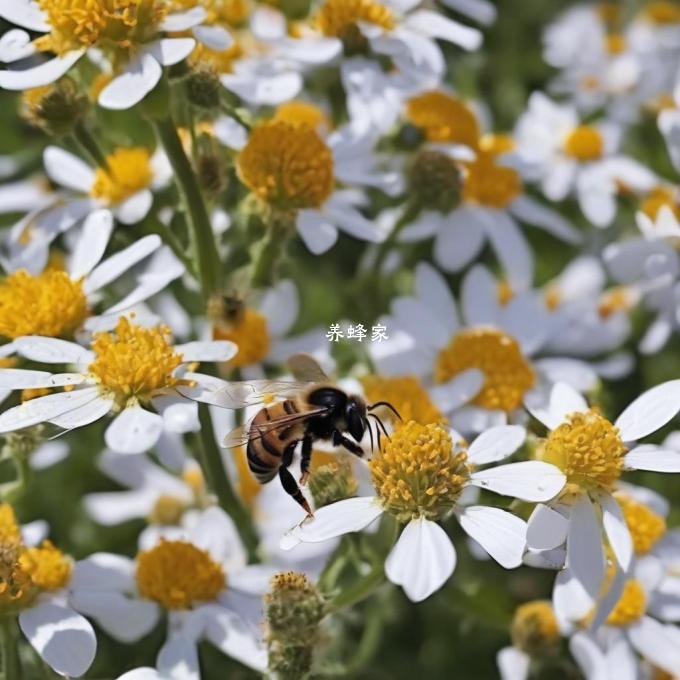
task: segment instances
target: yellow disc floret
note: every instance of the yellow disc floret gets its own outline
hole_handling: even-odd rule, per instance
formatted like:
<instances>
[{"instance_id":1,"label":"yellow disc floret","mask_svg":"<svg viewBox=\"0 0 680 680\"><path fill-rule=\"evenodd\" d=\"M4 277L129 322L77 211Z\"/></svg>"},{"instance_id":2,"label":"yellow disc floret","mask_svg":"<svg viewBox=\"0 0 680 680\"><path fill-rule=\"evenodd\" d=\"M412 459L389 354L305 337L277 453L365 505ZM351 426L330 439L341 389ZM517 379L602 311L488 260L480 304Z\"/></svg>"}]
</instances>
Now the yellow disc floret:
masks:
<instances>
[{"instance_id":1,"label":"yellow disc floret","mask_svg":"<svg viewBox=\"0 0 680 680\"><path fill-rule=\"evenodd\" d=\"M27 548L20 559L23 568L29 573L35 586L45 591L56 590L65 586L70 580L72 569L72 561L49 541L44 541L40 547Z\"/></svg>"},{"instance_id":2,"label":"yellow disc floret","mask_svg":"<svg viewBox=\"0 0 680 680\"><path fill-rule=\"evenodd\" d=\"M319 107L311 103L300 100L294 100L282 104L278 106L274 114L273 120L286 122L292 125L306 125L315 130L323 129L329 127L328 115Z\"/></svg>"},{"instance_id":3,"label":"yellow disc floret","mask_svg":"<svg viewBox=\"0 0 680 680\"><path fill-rule=\"evenodd\" d=\"M156 500L147 518L148 523L157 525L168 526L177 525L187 507L187 503L183 499L167 494L160 494Z\"/></svg>"},{"instance_id":4,"label":"yellow disc floret","mask_svg":"<svg viewBox=\"0 0 680 680\"><path fill-rule=\"evenodd\" d=\"M559 642L560 638L558 623L550 602L542 600L536 600L521 605L515 611L511 626L511 635L513 646L531 656L537 656L553 650Z\"/></svg>"},{"instance_id":5,"label":"yellow disc floret","mask_svg":"<svg viewBox=\"0 0 680 680\"><path fill-rule=\"evenodd\" d=\"M680 8L676 3L669 0L657 0L659 1L649 2L643 10L643 14L650 20L655 23L661 25L675 24L680 23Z\"/></svg>"},{"instance_id":6,"label":"yellow disc floret","mask_svg":"<svg viewBox=\"0 0 680 680\"><path fill-rule=\"evenodd\" d=\"M617 493L615 496L622 508L627 526L633 540L634 551L638 555L643 555L649 553L666 532L666 520L646 505L622 493Z\"/></svg>"},{"instance_id":7,"label":"yellow disc floret","mask_svg":"<svg viewBox=\"0 0 680 680\"><path fill-rule=\"evenodd\" d=\"M92 197L105 201L110 204L121 202L150 185L153 177L151 168L149 151L144 147L134 147L132 148L119 148L107 157L107 167L97 169L91 192Z\"/></svg>"},{"instance_id":8,"label":"yellow disc floret","mask_svg":"<svg viewBox=\"0 0 680 680\"><path fill-rule=\"evenodd\" d=\"M515 339L500 331L489 328L475 328L464 330L455 335L447 346L438 353L434 369L434 381L443 384L467 369L475 368L484 372L484 383L482 389L471 403L484 408L499 409L508 412L513 411L521 405L525 394L535 384L535 376L532 368L523 355L519 345Z\"/></svg>"},{"instance_id":9,"label":"yellow disc floret","mask_svg":"<svg viewBox=\"0 0 680 680\"><path fill-rule=\"evenodd\" d=\"M679 197L676 189L668 186L658 186L651 190L641 202L640 208L650 219L655 220L661 208L665 206L669 208L677 219L680 220L680 205L678 201Z\"/></svg>"},{"instance_id":10,"label":"yellow disc floret","mask_svg":"<svg viewBox=\"0 0 680 680\"><path fill-rule=\"evenodd\" d=\"M391 10L386 6L374 0L326 0L320 8L316 17L316 23L319 30L325 35L331 37L343 37L348 28L356 26L357 22L369 23L387 30L393 29L395 25L395 19Z\"/></svg>"},{"instance_id":11,"label":"yellow disc floret","mask_svg":"<svg viewBox=\"0 0 680 680\"><path fill-rule=\"evenodd\" d=\"M587 125L583 125L575 128L568 133L563 141L563 146L564 150L567 154L581 162L592 161L596 160L602 157L604 150L604 140L602 134L597 128Z\"/></svg>"},{"instance_id":12,"label":"yellow disc floret","mask_svg":"<svg viewBox=\"0 0 680 680\"><path fill-rule=\"evenodd\" d=\"M8 276L0 285L0 336L13 339L24 335L39 335L51 337L70 337L88 316L88 306L81 282L72 280L66 272L53 269L48 269L34 276L25 270L19 270Z\"/></svg>"},{"instance_id":13,"label":"yellow disc floret","mask_svg":"<svg viewBox=\"0 0 680 680\"><path fill-rule=\"evenodd\" d=\"M149 550L139 553L137 557L136 578L139 591L142 597L155 601L168 609L175 610L190 609L194 604L214 600L226 584L226 579L222 566L213 560L207 551L203 550L188 542L179 540L162 540L159 544Z\"/></svg>"},{"instance_id":14,"label":"yellow disc floret","mask_svg":"<svg viewBox=\"0 0 680 680\"><path fill-rule=\"evenodd\" d=\"M469 468L467 464L467 452L454 450L452 439L445 428L436 424L422 425L414 421L408 421L396 429L384 446L372 459L369 464L373 484L385 510L393 515L401 522L407 522L415 518L440 519L454 507L469 477Z\"/></svg>"},{"instance_id":15,"label":"yellow disc floret","mask_svg":"<svg viewBox=\"0 0 680 680\"><path fill-rule=\"evenodd\" d=\"M91 346L97 357L88 369L99 383L102 389L113 394L118 405L122 407L131 400L148 401L158 390L176 385L178 381L172 373L182 363L182 357L175 352L169 341L169 328L162 326L147 328L135 325L123 316L117 324L113 332L97 333Z\"/></svg>"},{"instance_id":16,"label":"yellow disc floret","mask_svg":"<svg viewBox=\"0 0 680 680\"><path fill-rule=\"evenodd\" d=\"M499 209L504 208L522 192L522 184L518 173L512 168L497 164L492 154L480 152L475 160L465 165L462 196L464 201Z\"/></svg>"},{"instance_id":17,"label":"yellow disc floret","mask_svg":"<svg viewBox=\"0 0 680 680\"><path fill-rule=\"evenodd\" d=\"M334 169L332 152L313 129L307 126L294 125L280 120L261 125L253 130L246 145L239 154L237 166L240 179L254 194L271 205L285 209L319 208L332 194L334 183Z\"/></svg>"},{"instance_id":18,"label":"yellow disc floret","mask_svg":"<svg viewBox=\"0 0 680 680\"><path fill-rule=\"evenodd\" d=\"M270 346L270 338L266 317L254 309L247 307L233 320L226 324L217 324L213 332L213 337L217 340L229 340L238 346L238 353L228 362L229 366L240 368L261 362L267 356Z\"/></svg>"},{"instance_id":19,"label":"yellow disc floret","mask_svg":"<svg viewBox=\"0 0 680 680\"><path fill-rule=\"evenodd\" d=\"M407 120L414 126L422 130L426 138L430 141L462 144L475 148L479 137L479 126L474 113L460 100L450 95L440 91L432 90L423 93L410 99L407 104L406 113Z\"/></svg>"},{"instance_id":20,"label":"yellow disc floret","mask_svg":"<svg viewBox=\"0 0 680 680\"><path fill-rule=\"evenodd\" d=\"M73 50L95 47L105 51L111 51L118 57L124 54L130 56L136 48L152 39L157 33L161 22L165 17L167 12L166 3L161 0L37 0L40 9L44 12L52 32L37 40L38 49L55 52L60 55Z\"/></svg>"},{"instance_id":21,"label":"yellow disc floret","mask_svg":"<svg viewBox=\"0 0 680 680\"><path fill-rule=\"evenodd\" d=\"M636 622L644 615L646 608L646 597L644 589L641 583L637 580L631 579L626 582L621 597L606 620L606 624L611 626L624 627Z\"/></svg>"},{"instance_id":22,"label":"yellow disc floret","mask_svg":"<svg viewBox=\"0 0 680 680\"><path fill-rule=\"evenodd\" d=\"M574 491L586 491L596 489L610 490L619 478L623 469L623 459L627 450L616 427L598 412L592 409L583 413L571 413L564 422L551 432L543 444L541 459L553 464L563 471Z\"/></svg>"},{"instance_id":23,"label":"yellow disc floret","mask_svg":"<svg viewBox=\"0 0 680 680\"><path fill-rule=\"evenodd\" d=\"M396 377L386 377L370 375L361 379L365 394L369 402L386 401L393 405L404 421L414 420L422 425L444 421L444 416L434 404L418 378L411 375ZM389 419L395 419L395 415L385 408L385 416Z\"/></svg>"}]
</instances>

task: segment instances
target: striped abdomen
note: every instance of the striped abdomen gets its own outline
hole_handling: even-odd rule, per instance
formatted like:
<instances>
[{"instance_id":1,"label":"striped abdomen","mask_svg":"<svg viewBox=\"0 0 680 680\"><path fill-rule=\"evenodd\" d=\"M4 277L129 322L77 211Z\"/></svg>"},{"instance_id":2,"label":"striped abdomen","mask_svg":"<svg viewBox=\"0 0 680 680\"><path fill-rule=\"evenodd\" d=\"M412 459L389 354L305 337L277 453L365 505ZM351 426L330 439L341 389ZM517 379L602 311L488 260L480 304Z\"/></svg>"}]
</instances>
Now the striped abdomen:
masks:
<instances>
[{"instance_id":1,"label":"striped abdomen","mask_svg":"<svg viewBox=\"0 0 680 680\"><path fill-rule=\"evenodd\" d=\"M289 399L261 409L252 420L249 431L250 437L247 447L247 457L249 468L259 483L268 483L277 473L282 461L283 453L289 445L299 440L301 436L300 425L284 425L280 428L271 429L260 436L258 426L270 426L279 419L299 412L293 400Z\"/></svg>"}]
</instances>

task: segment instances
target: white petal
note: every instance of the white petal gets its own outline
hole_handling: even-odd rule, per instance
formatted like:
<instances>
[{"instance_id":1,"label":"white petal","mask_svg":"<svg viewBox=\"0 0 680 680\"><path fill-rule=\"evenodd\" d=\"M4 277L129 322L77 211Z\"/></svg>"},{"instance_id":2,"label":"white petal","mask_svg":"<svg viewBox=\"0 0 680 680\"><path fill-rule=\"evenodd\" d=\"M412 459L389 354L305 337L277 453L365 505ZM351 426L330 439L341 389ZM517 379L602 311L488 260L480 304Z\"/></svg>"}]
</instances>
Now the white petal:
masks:
<instances>
[{"instance_id":1,"label":"white petal","mask_svg":"<svg viewBox=\"0 0 680 680\"><path fill-rule=\"evenodd\" d=\"M201 513L195 524L189 531L189 540L197 546L207 550L214 560L224 565L228 572L245 568L247 557L235 524L229 515L220 508L216 507L209 507Z\"/></svg>"},{"instance_id":2,"label":"white petal","mask_svg":"<svg viewBox=\"0 0 680 680\"><path fill-rule=\"evenodd\" d=\"M426 302L435 314L440 322L444 325L451 335L459 328L459 320L454 298L446 281L442 275L437 272L435 268L426 263L420 263L416 268L414 285L417 298Z\"/></svg>"},{"instance_id":3,"label":"white petal","mask_svg":"<svg viewBox=\"0 0 680 680\"><path fill-rule=\"evenodd\" d=\"M70 152L55 146L48 146L43 153L43 160L46 172L52 181L60 185L80 192L89 193L95 178L95 174L93 168Z\"/></svg>"},{"instance_id":4,"label":"white petal","mask_svg":"<svg viewBox=\"0 0 680 680\"><path fill-rule=\"evenodd\" d=\"M469 461L475 465L483 465L501 460L511 455L521 447L526 437L526 431L523 427L515 425L492 427L480 434L468 448Z\"/></svg>"},{"instance_id":5,"label":"white petal","mask_svg":"<svg viewBox=\"0 0 680 680\"><path fill-rule=\"evenodd\" d=\"M638 470L644 470L658 472L680 472L680 452L675 451L662 448L655 445L640 445L629 451L624 457L624 466L629 469Z\"/></svg>"},{"instance_id":6,"label":"white petal","mask_svg":"<svg viewBox=\"0 0 680 680\"><path fill-rule=\"evenodd\" d=\"M117 220L123 224L130 225L135 224L143 219L149 212L153 203L153 193L148 189L142 189L121 202L112 207Z\"/></svg>"},{"instance_id":7,"label":"white petal","mask_svg":"<svg viewBox=\"0 0 680 680\"><path fill-rule=\"evenodd\" d=\"M227 49L235 43L230 33L225 29L218 26L197 26L193 31L194 35L198 41L214 51L222 51Z\"/></svg>"},{"instance_id":8,"label":"white petal","mask_svg":"<svg viewBox=\"0 0 680 680\"><path fill-rule=\"evenodd\" d=\"M551 550L556 548L561 545L566 541L568 529L568 521L563 515L556 511L545 505L539 504L534 510L528 521L527 536L527 545L530 549L539 550Z\"/></svg>"},{"instance_id":9,"label":"white petal","mask_svg":"<svg viewBox=\"0 0 680 680\"><path fill-rule=\"evenodd\" d=\"M113 450L120 453L129 454L142 453L151 449L157 442L163 428L163 420L161 416L138 406L124 408L121 412L111 423L105 433L106 444Z\"/></svg>"},{"instance_id":10,"label":"white petal","mask_svg":"<svg viewBox=\"0 0 680 680\"><path fill-rule=\"evenodd\" d=\"M593 599L584 589L582 584L574 577L565 561L560 566L559 561L557 565L558 573L554 585L552 598L553 608L561 629L569 631L575 623L581 621L593 611Z\"/></svg>"},{"instance_id":11,"label":"white petal","mask_svg":"<svg viewBox=\"0 0 680 680\"><path fill-rule=\"evenodd\" d=\"M117 680L167 680L156 670L149 667L141 667L127 672L120 676Z\"/></svg>"},{"instance_id":12,"label":"white petal","mask_svg":"<svg viewBox=\"0 0 680 680\"><path fill-rule=\"evenodd\" d=\"M569 646L571 653L583 672L587 680L609 680L610 677L606 665L605 655L602 651L590 636L583 632L578 632L570 639Z\"/></svg>"},{"instance_id":13,"label":"white petal","mask_svg":"<svg viewBox=\"0 0 680 680\"><path fill-rule=\"evenodd\" d=\"M0 87L10 90L25 90L49 85L57 80L69 70L84 54L84 50L75 50L67 53L60 57L56 57L33 67L22 70L0 70Z\"/></svg>"},{"instance_id":14,"label":"white petal","mask_svg":"<svg viewBox=\"0 0 680 680\"><path fill-rule=\"evenodd\" d=\"M168 680L200 680L198 653L196 642L183 635L179 634L169 638L160 650L157 661L158 668Z\"/></svg>"},{"instance_id":15,"label":"white petal","mask_svg":"<svg viewBox=\"0 0 680 680\"><path fill-rule=\"evenodd\" d=\"M514 220L506 213L500 210L490 211L485 215L485 227L487 235L497 259L506 273L509 283L514 287L521 289L529 287L533 278L534 263L532 253L525 236Z\"/></svg>"},{"instance_id":16,"label":"white petal","mask_svg":"<svg viewBox=\"0 0 680 680\"><path fill-rule=\"evenodd\" d=\"M78 373L58 374L53 374L49 372L20 369L0 369L0 388L7 389L29 389L70 385L75 385L84 381L85 377Z\"/></svg>"},{"instance_id":17,"label":"white petal","mask_svg":"<svg viewBox=\"0 0 680 680\"><path fill-rule=\"evenodd\" d=\"M598 380L598 374L585 362L577 359L552 357L534 361L534 367L551 383L563 382L580 392L587 392L597 386Z\"/></svg>"},{"instance_id":18,"label":"white petal","mask_svg":"<svg viewBox=\"0 0 680 680\"><path fill-rule=\"evenodd\" d=\"M328 506L324 506L315 512L314 518L306 520L289 532L292 537L302 542L317 543L349 533L360 531L376 520L381 515L383 511L375 497L359 497L339 501Z\"/></svg>"},{"instance_id":19,"label":"white petal","mask_svg":"<svg viewBox=\"0 0 680 680\"><path fill-rule=\"evenodd\" d=\"M615 425L619 428L621 438L625 441L633 441L646 436L657 430L670 421L680 411L680 380L672 380L656 386L646 391L631 403L615 421Z\"/></svg>"},{"instance_id":20,"label":"white petal","mask_svg":"<svg viewBox=\"0 0 680 680\"><path fill-rule=\"evenodd\" d=\"M230 90L249 103L260 105L270 105L274 106L289 100L296 96L302 87L303 81L300 73L286 72L280 72L264 76L259 75L254 77L250 74L229 74L221 77L221 81L226 88Z\"/></svg>"},{"instance_id":21,"label":"white petal","mask_svg":"<svg viewBox=\"0 0 680 680\"><path fill-rule=\"evenodd\" d=\"M25 336L15 340L14 344L17 352L27 359L41 363L60 364L80 364L88 360L90 356L90 352L76 343L60 339L41 336Z\"/></svg>"},{"instance_id":22,"label":"white petal","mask_svg":"<svg viewBox=\"0 0 680 680\"><path fill-rule=\"evenodd\" d=\"M67 430L73 429L84 426L96 421L105 416L114 408L114 401L112 397L104 397L97 394L94 398L79 406L64 413L49 418L48 422Z\"/></svg>"},{"instance_id":23,"label":"white petal","mask_svg":"<svg viewBox=\"0 0 680 680\"><path fill-rule=\"evenodd\" d=\"M461 299L463 315L468 325L497 325L500 314L500 306L498 302L498 284L496 279L484 265L477 264L468 271L462 282Z\"/></svg>"},{"instance_id":24,"label":"white petal","mask_svg":"<svg viewBox=\"0 0 680 680\"><path fill-rule=\"evenodd\" d=\"M470 506L457 512L458 518L463 530L483 547L490 556L506 569L510 569L520 566L526 542L526 523L519 518L501 509L481 506Z\"/></svg>"},{"instance_id":25,"label":"white petal","mask_svg":"<svg viewBox=\"0 0 680 680\"><path fill-rule=\"evenodd\" d=\"M514 647L507 647L500 650L497 655L497 663L501 680L526 680L529 675L530 658L525 653Z\"/></svg>"},{"instance_id":26,"label":"white petal","mask_svg":"<svg viewBox=\"0 0 680 680\"><path fill-rule=\"evenodd\" d=\"M523 222L542 228L547 232L567 243L576 244L580 243L583 239L581 232L576 229L564 218L558 213L550 209L527 195L521 195L512 202L509 207L512 213Z\"/></svg>"},{"instance_id":27,"label":"white petal","mask_svg":"<svg viewBox=\"0 0 680 680\"><path fill-rule=\"evenodd\" d=\"M408 15L404 23L411 29L420 32L427 36L451 42L467 50L475 50L479 48L483 38L481 32L446 17L439 13L429 10L418 10Z\"/></svg>"},{"instance_id":28,"label":"white petal","mask_svg":"<svg viewBox=\"0 0 680 680\"><path fill-rule=\"evenodd\" d=\"M533 407L527 403L530 413L550 429L555 429L563 422L568 415L579 412L584 412L588 410L588 405L585 399L571 387L564 383L557 383L552 387L548 406Z\"/></svg>"},{"instance_id":29,"label":"white petal","mask_svg":"<svg viewBox=\"0 0 680 680\"><path fill-rule=\"evenodd\" d=\"M0 432L8 432L45 422L57 417L99 398L98 388L89 388L53 394L31 400L8 410L0 414Z\"/></svg>"},{"instance_id":30,"label":"white petal","mask_svg":"<svg viewBox=\"0 0 680 680\"><path fill-rule=\"evenodd\" d=\"M266 292L260 304L260 312L266 317L268 330L274 337L280 337L286 334L295 322L299 314L300 303L297 288L292 280L282 280Z\"/></svg>"},{"instance_id":31,"label":"white petal","mask_svg":"<svg viewBox=\"0 0 680 680\"><path fill-rule=\"evenodd\" d=\"M532 502L545 501L552 499L563 489L566 482L566 476L556 467L550 464L539 461L524 461L495 467L490 469L474 472L470 478L470 483L493 492Z\"/></svg>"},{"instance_id":32,"label":"white petal","mask_svg":"<svg viewBox=\"0 0 680 680\"><path fill-rule=\"evenodd\" d=\"M77 280L87 275L97 264L103 256L113 229L113 216L109 210L103 209L91 213L85 220L80 238L69 264L69 274L72 279Z\"/></svg>"},{"instance_id":33,"label":"white petal","mask_svg":"<svg viewBox=\"0 0 680 680\"><path fill-rule=\"evenodd\" d=\"M238 350L237 346L233 342L227 341L195 341L175 346L175 351L182 356L182 362L189 362L197 361L201 362L222 362L227 361L236 355Z\"/></svg>"},{"instance_id":34,"label":"white petal","mask_svg":"<svg viewBox=\"0 0 680 680\"><path fill-rule=\"evenodd\" d=\"M159 26L160 30L170 32L177 32L184 31L200 24L206 19L206 12L203 7L197 6L183 12L174 12L168 15Z\"/></svg>"},{"instance_id":35,"label":"white petal","mask_svg":"<svg viewBox=\"0 0 680 680\"><path fill-rule=\"evenodd\" d=\"M484 382L484 374L479 369L467 369L454 377L446 383L429 388L430 395L437 406L443 413L449 413L469 402L479 393L483 386Z\"/></svg>"},{"instance_id":36,"label":"white petal","mask_svg":"<svg viewBox=\"0 0 680 680\"><path fill-rule=\"evenodd\" d=\"M600 594L605 572L605 563L600 524L596 516L594 508L588 496L585 493L573 507L571 512L567 542L568 564L573 575L582 585L594 603Z\"/></svg>"},{"instance_id":37,"label":"white petal","mask_svg":"<svg viewBox=\"0 0 680 680\"><path fill-rule=\"evenodd\" d=\"M195 40L188 38L168 38L159 40L146 48L146 52L152 56L155 60L163 66L170 66L178 63L188 56L193 50L196 44Z\"/></svg>"},{"instance_id":38,"label":"white petal","mask_svg":"<svg viewBox=\"0 0 680 680\"><path fill-rule=\"evenodd\" d=\"M632 643L639 653L645 657L648 661L672 674L676 673L680 666L680 649L677 628L668 625L664 625L646 615L638 622L630 626L628 633Z\"/></svg>"},{"instance_id":39,"label":"white petal","mask_svg":"<svg viewBox=\"0 0 680 680\"><path fill-rule=\"evenodd\" d=\"M467 265L477 256L485 242L485 233L479 224L478 211L472 207L463 206L452 212L444 222L436 238L433 255L437 263L446 271L454 272L459 271Z\"/></svg>"},{"instance_id":40,"label":"white petal","mask_svg":"<svg viewBox=\"0 0 680 680\"><path fill-rule=\"evenodd\" d=\"M128 109L142 100L156 85L162 76L162 68L157 60L147 52L143 52L130 63L122 74L114 78L100 93L98 103L104 108L118 110Z\"/></svg>"},{"instance_id":41,"label":"white petal","mask_svg":"<svg viewBox=\"0 0 680 680\"><path fill-rule=\"evenodd\" d=\"M495 5L488 0L443 0L443 4L469 17L480 24L489 25L495 21L497 16L497 11ZM510 680L504 677L503 680Z\"/></svg>"},{"instance_id":42,"label":"white petal","mask_svg":"<svg viewBox=\"0 0 680 680\"><path fill-rule=\"evenodd\" d=\"M454 571L456 562L456 555L454 547L446 532L434 522L421 518L408 523L385 561L385 572L388 579L397 585L401 585L409 599L414 602L420 602L441 588Z\"/></svg>"},{"instance_id":43,"label":"white petal","mask_svg":"<svg viewBox=\"0 0 680 680\"><path fill-rule=\"evenodd\" d=\"M297 224L297 228L300 235L308 249L314 254L320 254L325 252L333 246L338 237L338 229L323 214L312 210L303 210L298 213Z\"/></svg>"},{"instance_id":44,"label":"white petal","mask_svg":"<svg viewBox=\"0 0 680 680\"><path fill-rule=\"evenodd\" d=\"M162 415L165 431L183 434L190 432L196 432L200 430L200 424L198 418L198 403L181 397L170 395L163 395L152 399L153 407Z\"/></svg>"},{"instance_id":45,"label":"white petal","mask_svg":"<svg viewBox=\"0 0 680 680\"><path fill-rule=\"evenodd\" d=\"M83 287L84 291L88 294L101 288L117 278L126 271L156 250L163 244L160 237L155 234L151 234L140 239L126 248L116 253L105 260L94 269L86 279Z\"/></svg>"},{"instance_id":46,"label":"white petal","mask_svg":"<svg viewBox=\"0 0 680 680\"><path fill-rule=\"evenodd\" d=\"M25 31L20 29L13 29L6 32L0 39L0 61L9 63L23 59L32 55L37 51L31 40L31 36Z\"/></svg>"},{"instance_id":47,"label":"white petal","mask_svg":"<svg viewBox=\"0 0 680 680\"><path fill-rule=\"evenodd\" d=\"M633 545L632 538L620 505L612 495L607 493L604 493L599 495L599 500L603 513L603 525L610 545L622 570L626 572L630 566L633 556Z\"/></svg>"},{"instance_id":48,"label":"white petal","mask_svg":"<svg viewBox=\"0 0 680 680\"><path fill-rule=\"evenodd\" d=\"M127 557L111 553L95 553L83 560L76 562L69 586L73 592L89 590L104 591L112 590L123 592L129 591L134 589L135 562Z\"/></svg>"},{"instance_id":49,"label":"white petal","mask_svg":"<svg viewBox=\"0 0 680 680\"><path fill-rule=\"evenodd\" d=\"M38 32L49 32L51 27L47 20L47 16L40 8L37 2L29 0L0 0L0 17L13 24Z\"/></svg>"},{"instance_id":50,"label":"white petal","mask_svg":"<svg viewBox=\"0 0 680 680\"><path fill-rule=\"evenodd\" d=\"M68 607L54 603L45 602L21 612L19 616L19 624L24 634L42 659L59 674L75 677L79 677L85 673L94 660L97 645L94 631L90 623L83 617Z\"/></svg>"}]
</instances>

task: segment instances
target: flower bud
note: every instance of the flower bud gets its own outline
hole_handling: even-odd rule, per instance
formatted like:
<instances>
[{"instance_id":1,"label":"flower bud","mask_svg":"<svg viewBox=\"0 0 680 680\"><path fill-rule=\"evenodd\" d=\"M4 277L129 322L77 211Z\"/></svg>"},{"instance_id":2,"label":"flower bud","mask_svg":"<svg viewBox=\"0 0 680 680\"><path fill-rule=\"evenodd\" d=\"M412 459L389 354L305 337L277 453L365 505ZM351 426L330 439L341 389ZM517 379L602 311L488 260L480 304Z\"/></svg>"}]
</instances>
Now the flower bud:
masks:
<instances>
[{"instance_id":1,"label":"flower bud","mask_svg":"<svg viewBox=\"0 0 680 680\"><path fill-rule=\"evenodd\" d=\"M530 656L539 656L554 651L558 644L560 639L558 624L549 601L536 600L523 604L516 609L511 626L511 636L514 646Z\"/></svg>"},{"instance_id":2,"label":"flower bud","mask_svg":"<svg viewBox=\"0 0 680 680\"><path fill-rule=\"evenodd\" d=\"M314 500L314 505L317 509L335 502L355 496L358 488L358 484L354 476L349 460L345 456L339 457L338 461L320 467L313 472L309 479L309 488Z\"/></svg>"},{"instance_id":3,"label":"flower bud","mask_svg":"<svg viewBox=\"0 0 680 680\"><path fill-rule=\"evenodd\" d=\"M419 205L428 210L438 210L444 213L448 212L459 202L461 183L461 177L460 172L454 160L445 154L437 151L422 151L416 157L412 163L408 177L409 188Z\"/></svg>"},{"instance_id":4,"label":"flower bud","mask_svg":"<svg viewBox=\"0 0 680 680\"><path fill-rule=\"evenodd\" d=\"M22 101L22 114L32 124L42 129L50 135L59 136L69 133L82 117L88 104L86 95L80 92L75 82L69 78L62 78L61 80L53 84L28 90L24 93Z\"/></svg>"},{"instance_id":5,"label":"flower bud","mask_svg":"<svg viewBox=\"0 0 680 680\"><path fill-rule=\"evenodd\" d=\"M185 85L187 97L190 103L196 107L202 109L216 109L219 105L222 88L217 74L215 70L209 66L200 64L191 70L185 81Z\"/></svg>"}]
</instances>

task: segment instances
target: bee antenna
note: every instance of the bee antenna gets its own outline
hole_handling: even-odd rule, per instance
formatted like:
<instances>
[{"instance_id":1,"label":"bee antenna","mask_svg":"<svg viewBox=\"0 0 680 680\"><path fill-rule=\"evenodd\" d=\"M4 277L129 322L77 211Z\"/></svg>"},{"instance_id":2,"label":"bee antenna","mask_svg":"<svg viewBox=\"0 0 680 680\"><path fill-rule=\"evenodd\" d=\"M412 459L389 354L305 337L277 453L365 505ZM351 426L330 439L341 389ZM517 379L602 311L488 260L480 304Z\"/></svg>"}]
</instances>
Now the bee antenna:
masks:
<instances>
[{"instance_id":1,"label":"bee antenna","mask_svg":"<svg viewBox=\"0 0 680 680\"><path fill-rule=\"evenodd\" d=\"M370 411L380 406L383 406L389 409L397 416L399 420L403 420L402 419L399 413L393 405L386 401L379 401L367 407L367 410Z\"/></svg>"},{"instance_id":2,"label":"bee antenna","mask_svg":"<svg viewBox=\"0 0 680 680\"><path fill-rule=\"evenodd\" d=\"M370 413L372 414L367 414L371 417L374 418L377 424L376 429L378 433L378 437L380 437L380 432L381 428L385 436L389 439L389 435L384 425L380 419L377 415Z\"/></svg>"},{"instance_id":3,"label":"bee antenna","mask_svg":"<svg viewBox=\"0 0 680 680\"><path fill-rule=\"evenodd\" d=\"M370 422L367 417L364 417L364 422L369 434L370 444L371 442L371 451L375 450L374 449L374 442L373 435L371 427Z\"/></svg>"}]
</instances>

